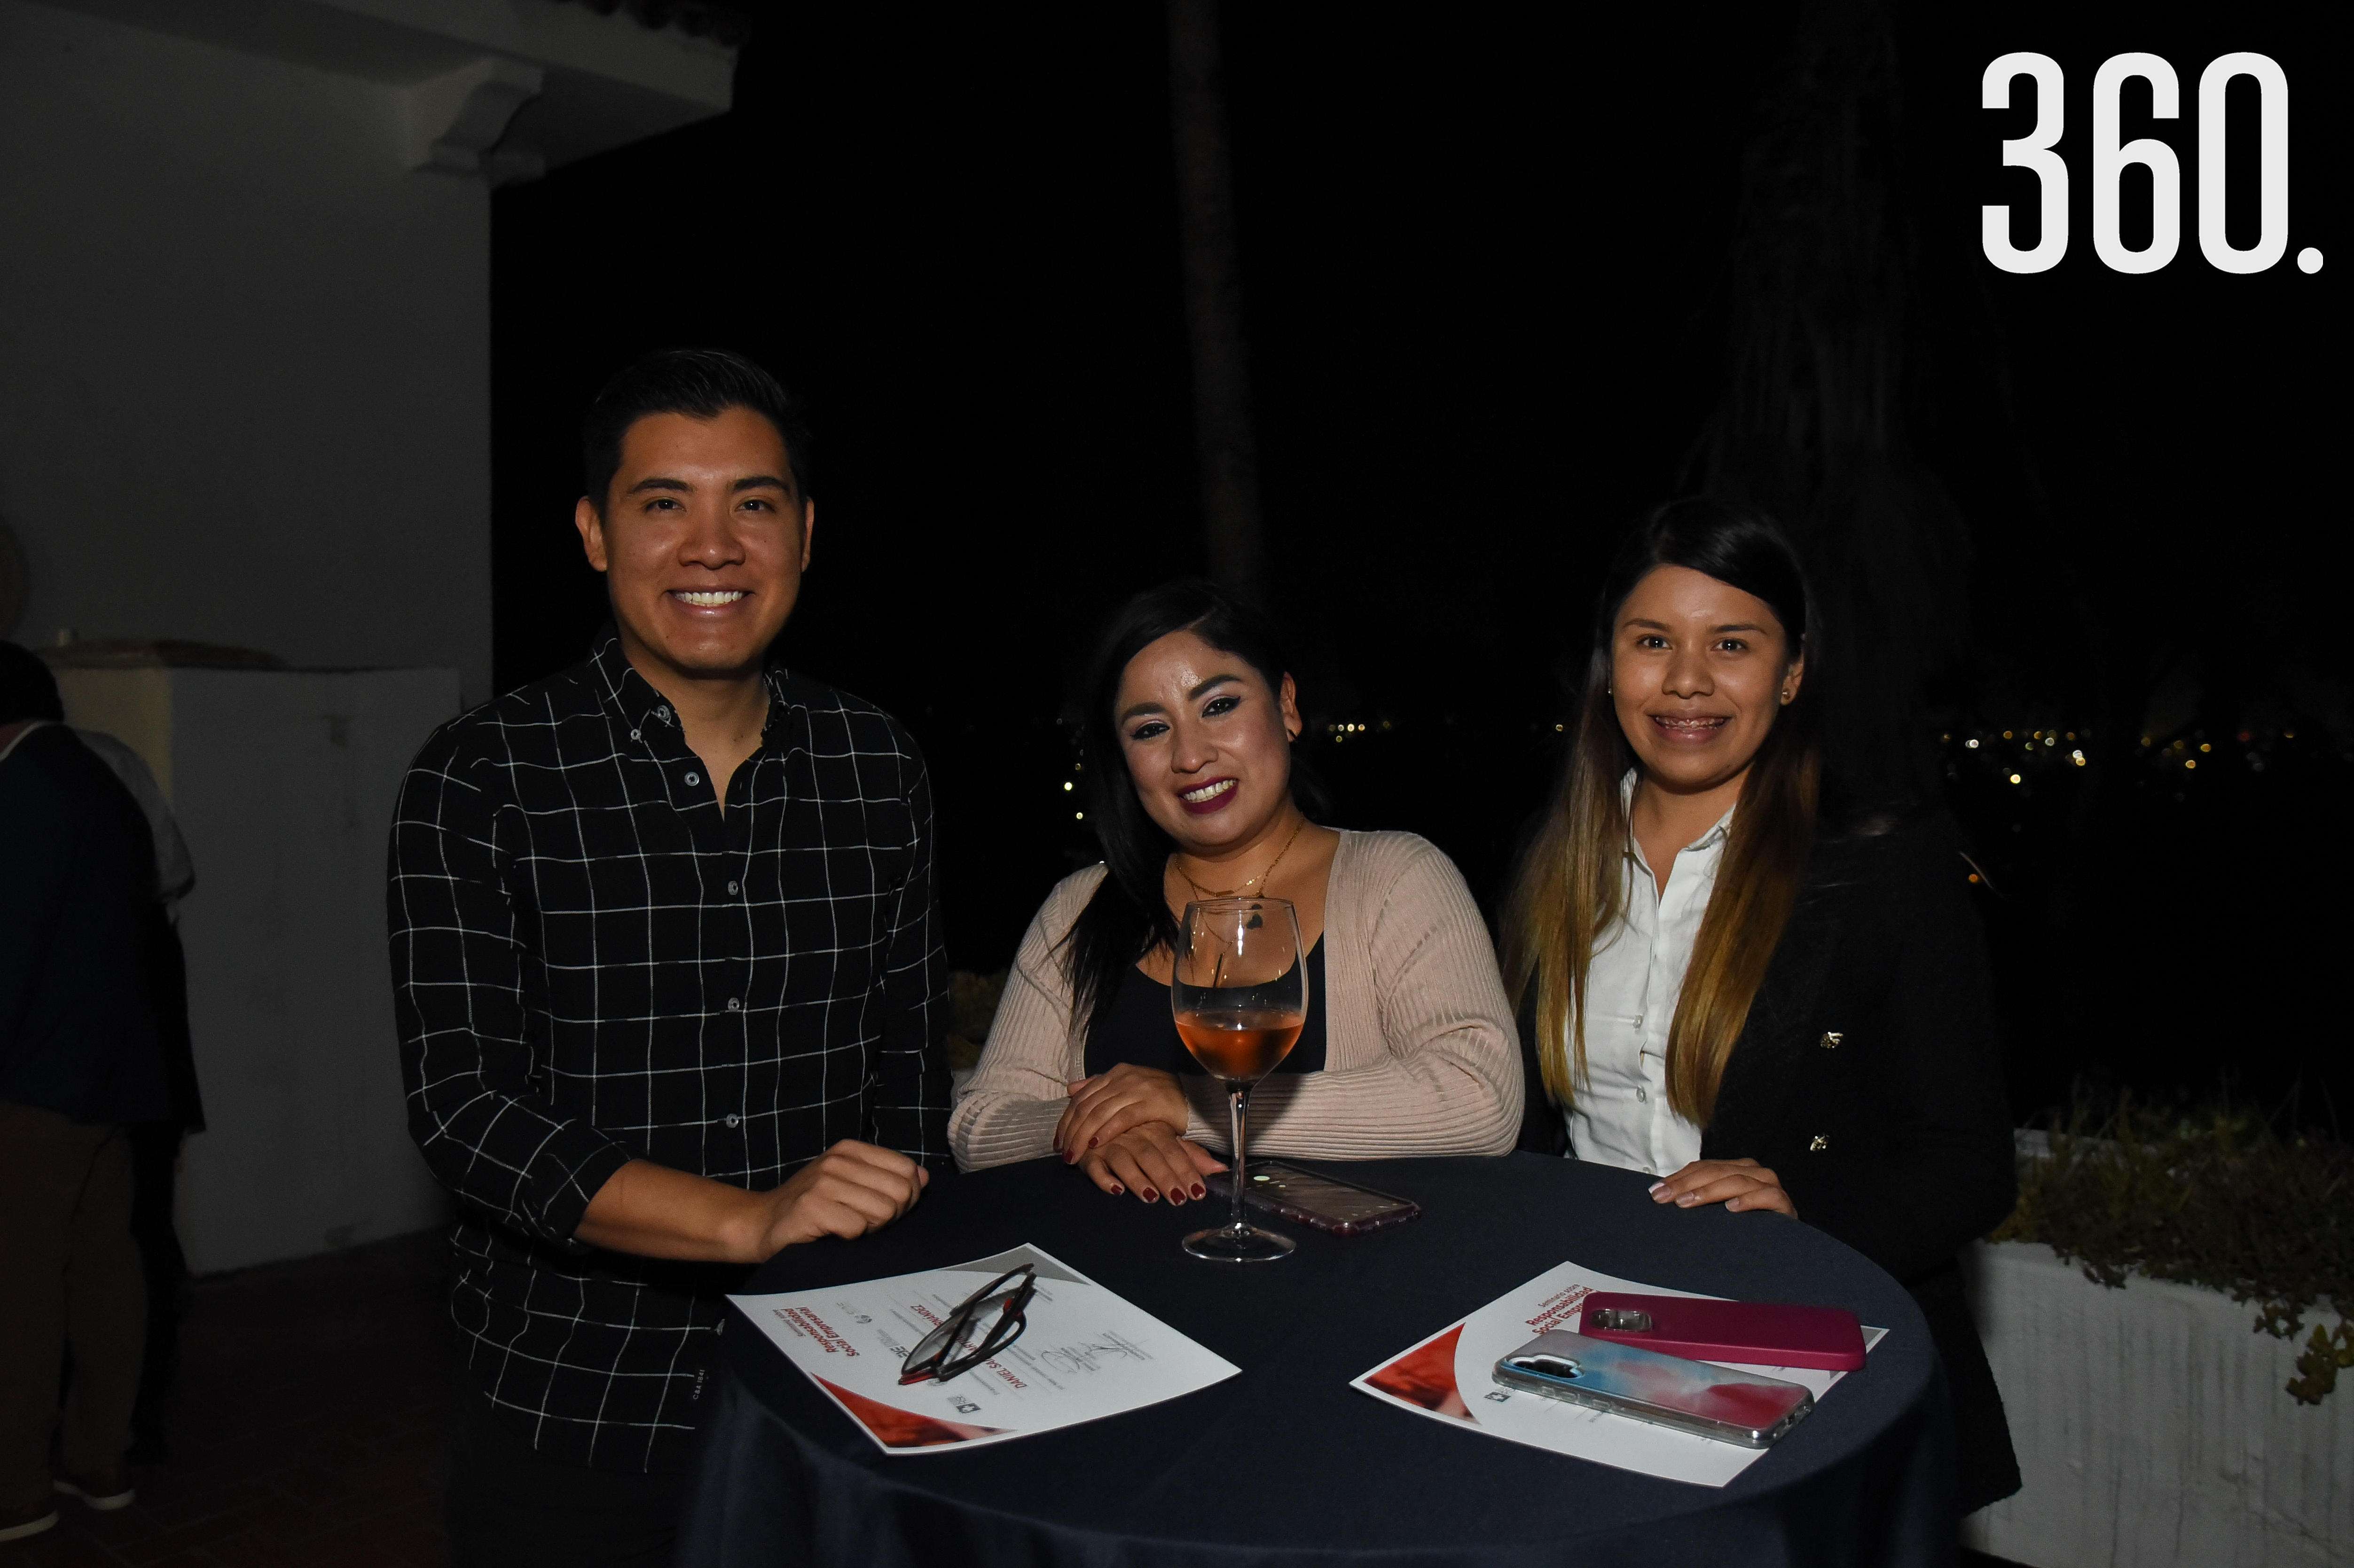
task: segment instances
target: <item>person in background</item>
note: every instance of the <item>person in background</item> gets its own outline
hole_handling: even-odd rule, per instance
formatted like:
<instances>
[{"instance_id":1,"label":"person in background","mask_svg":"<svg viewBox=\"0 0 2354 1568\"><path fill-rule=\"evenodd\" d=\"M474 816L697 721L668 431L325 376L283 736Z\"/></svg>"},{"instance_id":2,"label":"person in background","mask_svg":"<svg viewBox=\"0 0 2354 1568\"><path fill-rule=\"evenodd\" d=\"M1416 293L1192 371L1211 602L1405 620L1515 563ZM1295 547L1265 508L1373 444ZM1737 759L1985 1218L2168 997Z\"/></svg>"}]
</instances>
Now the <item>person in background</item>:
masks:
<instances>
[{"instance_id":1,"label":"person in background","mask_svg":"<svg viewBox=\"0 0 2354 1568\"><path fill-rule=\"evenodd\" d=\"M1453 863L1413 833L1345 832L1316 824L1322 795L1292 756L1301 726L1294 683L1268 620L1208 583L1181 581L1139 595L1112 617L1089 669L1083 726L1087 812L1106 859L1057 885L1024 935L980 1064L960 1095L949 1128L959 1162L970 1169L1058 1153L1108 1192L1175 1203L1203 1198L1227 1136L1223 1091L1194 1065L1174 1030L1169 990L1180 914L1190 900L1235 895L1282 897L1295 904L1307 952L1310 1007L1299 1044L1253 1096L1250 1150L1333 1159L1510 1152L1522 1117L1522 1085L1511 1014L1482 919Z\"/></svg>"},{"instance_id":2,"label":"person in background","mask_svg":"<svg viewBox=\"0 0 2354 1568\"><path fill-rule=\"evenodd\" d=\"M913 741L885 712L769 661L811 556L804 434L794 403L768 373L735 354L680 350L649 356L614 376L588 412L577 526L590 566L605 575L613 620L586 662L452 720L428 740L401 785L389 852L391 968L411 1131L430 1168L460 1199L451 1306L472 1372L452 1436L447 1510L454 1562L499 1567L668 1563L729 1289L783 1246L865 1234L906 1213L947 1151L943 955L935 909L931 787Z\"/></svg>"},{"instance_id":3,"label":"person in background","mask_svg":"<svg viewBox=\"0 0 2354 1568\"><path fill-rule=\"evenodd\" d=\"M77 726L74 733L111 770L140 805L156 848L156 897L143 908L148 981L166 1075L166 1109L164 1118L130 1126L134 1188L132 1230L141 1253L147 1298L146 1336L129 1456L134 1463L155 1463L168 1457L164 1412L178 1364L178 1335L188 1269L175 1225L176 1175L183 1139L205 1128L189 1027L186 958L177 928L178 908L196 883L193 861L172 808L146 763L133 747L104 732Z\"/></svg>"},{"instance_id":4,"label":"person in background","mask_svg":"<svg viewBox=\"0 0 2354 1568\"><path fill-rule=\"evenodd\" d=\"M127 1126L164 1116L167 1095L143 953L146 909L154 902L154 847L137 801L63 722L53 676L32 653L0 642L0 1542L53 1528L58 1492L106 1511L134 1500L123 1465L140 1372L144 1307L139 1253L132 1234L133 1165ZM70 1356L71 1385L60 1412L60 1372ZM51 1472L53 1441L63 1463Z\"/></svg>"},{"instance_id":5,"label":"person in background","mask_svg":"<svg viewBox=\"0 0 2354 1568\"><path fill-rule=\"evenodd\" d=\"M1956 1252L1999 1224L2016 1201L2013 1149L1982 941L1954 825L1941 812L1867 808L1826 780L1806 671L1824 641L1797 552L1768 518L1705 497L1664 505L1628 539L1604 582L1569 762L1559 793L1524 863L1506 922L1507 976L1522 1002L1532 1074L1557 1113L1537 1130L1538 1146L1653 1174L1651 1202L1801 1218L1855 1247L1904 1283L1920 1304L1947 1372L1960 1441L1962 1508L1967 1512L2016 1490L2020 1482L2001 1403L1964 1297Z\"/></svg>"}]
</instances>

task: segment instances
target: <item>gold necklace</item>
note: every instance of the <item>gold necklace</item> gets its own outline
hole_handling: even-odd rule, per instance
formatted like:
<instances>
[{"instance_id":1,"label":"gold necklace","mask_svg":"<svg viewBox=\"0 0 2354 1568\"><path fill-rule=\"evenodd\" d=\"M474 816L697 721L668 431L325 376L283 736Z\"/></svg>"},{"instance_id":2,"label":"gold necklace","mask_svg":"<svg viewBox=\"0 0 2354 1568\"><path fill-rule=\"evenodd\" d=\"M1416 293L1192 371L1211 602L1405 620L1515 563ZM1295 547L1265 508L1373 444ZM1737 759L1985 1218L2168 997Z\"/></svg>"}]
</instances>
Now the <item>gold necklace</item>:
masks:
<instances>
[{"instance_id":1,"label":"gold necklace","mask_svg":"<svg viewBox=\"0 0 2354 1568\"><path fill-rule=\"evenodd\" d=\"M1224 890L1207 889L1193 878L1179 863L1178 867L1181 877L1203 898L1223 898L1245 895L1253 885L1264 885L1279 864L1308 822L1303 815L1275 858L1262 873L1235 889Z\"/></svg>"}]
</instances>

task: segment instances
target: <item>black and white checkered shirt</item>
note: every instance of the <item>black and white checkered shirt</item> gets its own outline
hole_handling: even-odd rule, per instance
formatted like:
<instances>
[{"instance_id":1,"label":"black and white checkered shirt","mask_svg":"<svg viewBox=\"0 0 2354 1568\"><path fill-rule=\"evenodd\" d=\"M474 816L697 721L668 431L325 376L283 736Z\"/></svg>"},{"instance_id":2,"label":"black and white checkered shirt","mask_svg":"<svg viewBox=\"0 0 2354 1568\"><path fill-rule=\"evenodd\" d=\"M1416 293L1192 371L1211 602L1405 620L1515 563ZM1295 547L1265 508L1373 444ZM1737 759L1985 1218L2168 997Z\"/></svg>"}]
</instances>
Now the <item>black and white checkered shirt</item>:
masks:
<instances>
[{"instance_id":1,"label":"black and white checkered shirt","mask_svg":"<svg viewBox=\"0 0 2354 1568\"><path fill-rule=\"evenodd\" d=\"M452 1307L482 1386L543 1452L608 1468L670 1469L684 1460L735 1268L663 1263L589 1248L572 1237L594 1192L634 1157L754 1190L771 1188L841 1138L860 1138L931 1162L946 1160L947 1074L935 1044L944 980L932 876L932 813L926 769L910 738L881 710L802 677L770 672L771 706L759 749L732 777L725 814L664 699L631 668L610 629L588 662L452 720L429 739L402 784L392 833L388 896L392 969L410 1127L431 1169L461 1198Z\"/></svg>"}]
</instances>

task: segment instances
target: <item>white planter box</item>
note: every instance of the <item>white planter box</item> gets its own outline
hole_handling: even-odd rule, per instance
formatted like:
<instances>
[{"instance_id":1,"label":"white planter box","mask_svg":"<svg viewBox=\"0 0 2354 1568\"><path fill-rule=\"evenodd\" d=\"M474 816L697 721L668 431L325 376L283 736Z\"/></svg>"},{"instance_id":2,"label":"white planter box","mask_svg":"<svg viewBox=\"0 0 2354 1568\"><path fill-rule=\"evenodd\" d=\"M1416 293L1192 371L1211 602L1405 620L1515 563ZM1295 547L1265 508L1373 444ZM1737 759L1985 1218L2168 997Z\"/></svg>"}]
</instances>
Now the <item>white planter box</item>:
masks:
<instances>
[{"instance_id":1,"label":"white planter box","mask_svg":"<svg viewBox=\"0 0 2354 1568\"><path fill-rule=\"evenodd\" d=\"M2317 1407L2297 1404L2285 1392L2300 1345L2253 1330L2256 1308L2211 1289L2133 1278L2121 1290L2100 1287L2043 1245L2009 1243L1968 1249L1975 1313L2003 1397L2024 1480L2021 1492L1973 1516L1964 1529L1967 1546L2035 1568L2246 1568L2354 1563L2354 1373Z\"/></svg>"}]
</instances>

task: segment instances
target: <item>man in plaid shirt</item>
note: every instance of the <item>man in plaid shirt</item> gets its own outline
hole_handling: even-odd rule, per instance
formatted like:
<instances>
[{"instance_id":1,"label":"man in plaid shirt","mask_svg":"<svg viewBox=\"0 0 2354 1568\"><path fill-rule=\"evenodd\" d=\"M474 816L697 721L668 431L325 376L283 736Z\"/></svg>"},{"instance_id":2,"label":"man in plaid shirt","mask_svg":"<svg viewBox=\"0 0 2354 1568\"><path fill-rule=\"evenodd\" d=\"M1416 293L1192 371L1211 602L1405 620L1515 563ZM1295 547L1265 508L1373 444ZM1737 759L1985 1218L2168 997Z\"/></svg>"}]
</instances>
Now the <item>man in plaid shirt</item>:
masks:
<instances>
[{"instance_id":1,"label":"man in plaid shirt","mask_svg":"<svg viewBox=\"0 0 2354 1568\"><path fill-rule=\"evenodd\" d=\"M584 435L588 486L575 516L590 564L606 574L614 622L586 662L463 715L430 737L405 779L393 827L388 895L393 976L411 1130L430 1166L460 1199L452 1305L474 1377L453 1437L448 1519L457 1563L666 1563L727 1291L779 1248L827 1235L854 1238L907 1213L946 1153L947 1076L934 1045L942 994L928 782L917 747L881 710L768 662L808 563L813 509L801 486L803 435L789 397L762 369L734 355L696 351L653 355L616 376L592 406Z\"/></svg>"}]
</instances>

